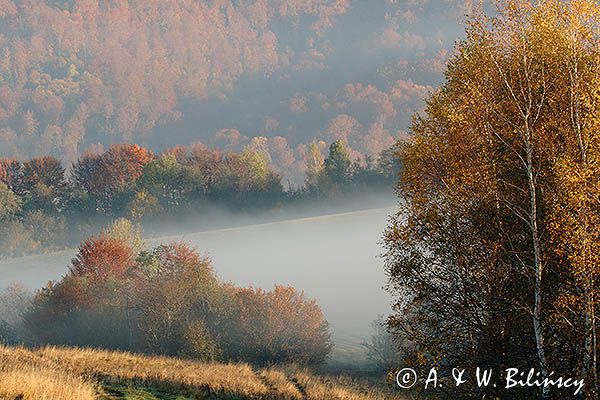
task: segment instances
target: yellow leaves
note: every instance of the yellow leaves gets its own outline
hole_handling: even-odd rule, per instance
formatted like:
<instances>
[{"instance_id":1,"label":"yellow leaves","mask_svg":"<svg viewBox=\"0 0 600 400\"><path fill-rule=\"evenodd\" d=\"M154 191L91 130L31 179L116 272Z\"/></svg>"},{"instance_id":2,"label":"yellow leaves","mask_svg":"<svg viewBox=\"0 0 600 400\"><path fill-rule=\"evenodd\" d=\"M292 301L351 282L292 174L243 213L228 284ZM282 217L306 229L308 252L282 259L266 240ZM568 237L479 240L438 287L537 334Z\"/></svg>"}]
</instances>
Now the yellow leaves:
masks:
<instances>
[{"instance_id":1,"label":"yellow leaves","mask_svg":"<svg viewBox=\"0 0 600 400\"><path fill-rule=\"evenodd\" d=\"M554 173L556 185L549 220L549 230L556 244L555 252L569 261L571 269L575 276L583 279L582 286L586 280L599 275L598 267L600 263L600 169L598 164L594 163L589 164L569 158L561 158L554 164Z\"/></svg>"},{"instance_id":2,"label":"yellow leaves","mask_svg":"<svg viewBox=\"0 0 600 400\"><path fill-rule=\"evenodd\" d=\"M128 207L131 217L135 220L140 220L143 216L162 212L161 211L161 207L157 198L151 194L143 190L136 193L134 197L128 205Z\"/></svg>"},{"instance_id":3,"label":"yellow leaves","mask_svg":"<svg viewBox=\"0 0 600 400\"><path fill-rule=\"evenodd\" d=\"M549 343L582 340L591 297L598 296L597 284L600 280L600 42L591 40L589 34L598 28L575 13L580 6L596 18L600 12L598 3L583 0L579 3L550 0L534 2L506 1L498 17L490 20L480 16L449 64L444 87L429 100L425 115L414 122L413 141L402 153L405 169L400 191L406 200L406 224L397 219L386 237L388 270L394 285L416 297L417 301L398 309L406 314L399 317L433 353L437 348L432 329L455 317L445 306L431 313L429 307L440 301L432 293L444 293L443 298L450 298L461 290L450 285L459 282L482 297L492 294L520 306L510 310L518 321L505 314L507 330L531 329L521 323L532 317L525 309L533 303L539 312ZM562 362L566 357L559 347L548 344L549 363ZM541 277L532 291L532 271L540 272ZM483 327L496 335L495 319ZM483 315L494 307L485 303L481 307ZM493 336L489 342L502 347L501 340ZM426 304L427 312L416 315L421 304ZM470 317L461 315L458 320L462 323ZM580 354L569 354L579 362ZM453 342L443 336L442 344Z\"/></svg>"},{"instance_id":4,"label":"yellow leaves","mask_svg":"<svg viewBox=\"0 0 600 400\"><path fill-rule=\"evenodd\" d=\"M467 25L467 39L460 44L446 71L447 84L429 99L425 116L413 125L414 142L403 151L406 171L404 175L405 186L422 200L432 198L429 192L442 190L458 204L468 204L474 198L482 199L493 194L516 209L527 209L524 183L525 171L524 165L526 133L532 137L536 182L541 189L542 203L548 210L547 219L539 222L548 226L556 253L568 258L572 268L582 270L590 267L592 251L600 254L598 227L600 222L600 4L593 0L550 0L534 2L515 0L501 3L499 18L491 18L477 14Z\"/></svg>"}]
</instances>

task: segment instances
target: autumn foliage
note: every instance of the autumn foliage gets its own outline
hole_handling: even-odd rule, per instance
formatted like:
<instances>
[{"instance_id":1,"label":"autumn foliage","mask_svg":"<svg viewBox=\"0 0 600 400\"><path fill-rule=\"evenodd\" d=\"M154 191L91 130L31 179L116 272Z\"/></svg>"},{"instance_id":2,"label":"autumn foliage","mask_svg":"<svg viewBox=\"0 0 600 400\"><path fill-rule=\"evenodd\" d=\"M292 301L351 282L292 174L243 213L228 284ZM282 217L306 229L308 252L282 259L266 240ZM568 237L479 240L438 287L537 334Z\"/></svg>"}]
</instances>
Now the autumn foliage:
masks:
<instances>
[{"instance_id":1,"label":"autumn foliage","mask_svg":"<svg viewBox=\"0 0 600 400\"><path fill-rule=\"evenodd\" d=\"M329 328L323 317L322 311L315 301L307 299L303 293L299 293L292 287L276 286L271 292L253 288L233 289L233 299L235 307L233 318L232 336L236 341L230 344L234 358L239 360L250 359L265 363L275 360L286 362L298 362L304 364L319 364L325 361L331 349Z\"/></svg>"},{"instance_id":2,"label":"autumn foliage","mask_svg":"<svg viewBox=\"0 0 600 400\"><path fill-rule=\"evenodd\" d=\"M73 182L93 195L99 195L111 190L117 190L135 182L142 174L145 165L153 159L153 155L148 150L137 145L121 144L123 145L114 145L105 153L101 154L89 153L81 157L74 166L73 175Z\"/></svg>"},{"instance_id":3,"label":"autumn foliage","mask_svg":"<svg viewBox=\"0 0 600 400\"><path fill-rule=\"evenodd\" d=\"M130 241L115 237L114 232L108 232L83 242L68 274L59 282L50 284L38 292L25 315L26 326L33 335L35 343L62 344L101 347L189 357L210 360L224 359L265 364L277 362L294 362L302 364L319 364L325 361L331 349L329 328L318 305L291 287L276 287L271 291L236 288L218 281L207 259L200 257L197 252L183 243L173 243L142 251L134 258Z\"/></svg>"},{"instance_id":4,"label":"autumn foliage","mask_svg":"<svg viewBox=\"0 0 600 400\"><path fill-rule=\"evenodd\" d=\"M125 243L118 239L104 234L99 236L84 240L79 249L77 256L73 260L70 270L73 277L84 277L91 280L104 280L109 277L113 277L117 279L123 278L126 274L134 265L134 255L132 249Z\"/></svg>"},{"instance_id":5,"label":"autumn foliage","mask_svg":"<svg viewBox=\"0 0 600 400\"><path fill-rule=\"evenodd\" d=\"M439 77L449 40L440 40L439 33L420 28L430 15L446 24L456 25L459 18L470 8L470 2L452 0L440 5L430 2L381 2L374 6L342 0L262 0L255 2L224 0L209 2L178 0L166 2L131 1L123 2L97 2L86 0L3 0L0 4L0 156L24 158L48 154L72 163L91 146L138 142L160 149L169 143L218 142L222 150L240 151L255 138L267 141L269 151L278 166L278 173L301 177L303 148L314 139L330 142L343 137L356 154L375 157L406 129L411 114ZM359 63L369 60L369 76L357 83L354 62L345 62L354 68L338 68L338 53L345 54L348 40L356 44L347 56ZM320 93L297 84L317 74L319 80L332 80L331 88ZM364 20L366 14L370 23L363 34L352 32L356 25L349 21ZM260 90L243 90L247 84ZM253 109L249 119L246 109Z\"/></svg>"},{"instance_id":6,"label":"autumn foliage","mask_svg":"<svg viewBox=\"0 0 600 400\"><path fill-rule=\"evenodd\" d=\"M241 213L273 210L285 205L292 205L299 201L327 200L353 193L365 193L372 189L389 190L399 169L390 149L383 151L378 160L369 160L369 164L351 163L351 149L342 141L336 141L324 156L325 143L311 145L307 166L307 180L303 186L284 188L283 179L269 160L270 155L259 140L239 152L225 152L197 143L189 147L179 145L158 154L136 144L115 144L104 152L89 152L80 157L67 172L59 159L49 156L23 161L0 159L0 219L5 219L7 223L0 227L0 256L12 256L58 249L68 245L75 246L80 237L97 233L97 226L108 225L115 219L126 218L145 223L148 231L160 231L168 220L171 226L184 221L191 215L207 216L216 207Z\"/></svg>"},{"instance_id":7,"label":"autumn foliage","mask_svg":"<svg viewBox=\"0 0 600 400\"><path fill-rule=\"evenodd\" d=\"M390 291L396 295L396 313L388 319L390 328L416 346L412 361L426 360L451 365L487 366L499 369L516 365L535 367L542 377L574 374L586 381L586 399L598 398L598 329L600 232L599 228L600 130L600 47L600 7L596 1L576 0L566 2L552 1L503 1L497 16L476 15L467 25L467 38L458 44L448 67L444 86L429 98L425 114L416 116L412 130L414 138L398 152L405 168L397 187L404 203L385 234L387 271L390 277ZM511 396L565 398L562 391L523 392Z\"/></svg>"}]
</instances>

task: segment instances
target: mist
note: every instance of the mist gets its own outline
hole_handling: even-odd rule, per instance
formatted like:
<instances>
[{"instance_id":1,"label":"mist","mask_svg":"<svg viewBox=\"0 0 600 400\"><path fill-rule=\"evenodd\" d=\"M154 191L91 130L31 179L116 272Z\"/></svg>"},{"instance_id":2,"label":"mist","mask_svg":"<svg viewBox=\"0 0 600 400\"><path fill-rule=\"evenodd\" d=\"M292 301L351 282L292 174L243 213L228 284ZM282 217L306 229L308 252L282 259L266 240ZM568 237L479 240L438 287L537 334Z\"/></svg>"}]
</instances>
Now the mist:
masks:
<instances>
[{"instance_id":1,"label":"mist","mask_svg":"<svg viewBox=\"0 0 600 400\"><path fill-rule=\"evenodd\" d=\"M73 182L73 165L90 155L101 154L114 145L136 143L148 150L148 159L175 146L200 144L227 154L249 150L261 154L285 187L296 188L306 185L312 144L320 156L332 142L343 142L351 164L369 168L377 163L398 141L406 140L413 115L424 108L424 100L443 80L443 71L455 41L462 37L462 23L473 8L471 0L417 1L310 0L209 1L115 2L5 0L0 15L0 157L21 160L41 156L53 156L65 167L65 181ZM219 203L160 217L144 226L147 246L173 241L186 241L211 258L219 278L237 285L269 289L277 284L292 285L320 303L338 341L355 344L370 332L369 324L380 315L389 315L389 295L383 290L386 280L382 267L380 239L396 203L390 182L386 193L363 193L350 199L321 202L304 201L260 212L225 209ZM18 281L35 291L51 280L61 279L77 250L69 250L0 261L0 287ZM128 206L113 215L101 215L92 205L89 219L81 223L50 198L52 212L69 214L70 245L107 227L116 216L133 215ZM0 178L12 190L8 167Z\"/></svg>"},{"instance_id":2,"label":"mist","mask_svg":"<svg viewBox=\"0 0 600 400\"><path fill-rule=\"evenodd\" d=\"M340 201L335 205L307 208L299 208L253 216L237 214L223 210L213 212L211 225L206 221L195 223L206 228L193 233L193 220L182 226L173 225L163 227L164 232L184 231L189 233L145 238L144 243L148 248L167 243L184 241L212 260L213 269L222 281L245 287L251 286L270 290L276 285L290 285L317 300L331 326L336 344L357 348L362 340L370 334L370 323L380 315L388 315L390 311L390 298L383 288L386 280L382 265L380 240L389 216L395 212L395 201L390 193L381 193ZM0 288L18 282L33 291L42 287L49 281L57 281L68 272L69 261L76 255L76 248L53 253L0 260Z\"/></svg>"}]
</instances>

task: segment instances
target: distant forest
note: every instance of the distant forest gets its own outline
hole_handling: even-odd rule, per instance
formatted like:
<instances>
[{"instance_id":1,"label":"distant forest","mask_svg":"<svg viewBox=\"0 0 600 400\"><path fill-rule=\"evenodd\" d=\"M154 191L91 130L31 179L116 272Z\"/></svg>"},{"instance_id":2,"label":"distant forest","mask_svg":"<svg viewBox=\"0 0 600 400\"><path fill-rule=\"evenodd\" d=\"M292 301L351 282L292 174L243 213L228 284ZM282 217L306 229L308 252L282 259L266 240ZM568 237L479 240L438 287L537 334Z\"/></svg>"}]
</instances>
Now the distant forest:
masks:
<instances>
[{"instance_id":1,"label":"distant forest","mask_svg":"<svg viewBox=\"0 0 600 400\"><path fill-rule=\"evenodd\" d=\"M124 218L143 225L153 232L166 232L159 227L191 219L208 221L211 214L226 212L245 213L266 212L301 203L340 200L349 195L381 191L390 193L400 169L394 147L382 152L378 158L365 164L351 161L349 152L343 140L331 143L326 158L316 142L309 146L309 159L306 169L307 178L303 186L285 186L280 175L272 168L264 154L249 147L241 152L224 152L198 144L188 147L178 146L157 154L139 145L121 144L111 146L108 151L100 153L88 152L82 156L66 171L60 160L51 156L38 157L25 161L0 158L0 256L14 256L59 249L77 244L81 238L96 233L100 227L110 225L115 219Z\"/></svg>"},{"instance_id":2,"label":"distant forest","mask_svg":"<svg viewBox=\"0 0 600 400\"><path fill-rule=\"evenodd\" d=\"M262 149L277 172L293 181L302 183L311 142L345 141L352 161L374 158L393 144L395 139L404 136L414 110L422 107L422 100L441 82L443 66L454 39L459 36L462 16L470 10L470 1L449 0L439 1L274 0L240 1L227 0L193 1L0 0L0 157L26 158L51 155L70 164L88 150L105 151L114 143L136 143L158 152L175 145L199 142L228 151L242 151L247 145Z\"/></svg>"}]
</instances>

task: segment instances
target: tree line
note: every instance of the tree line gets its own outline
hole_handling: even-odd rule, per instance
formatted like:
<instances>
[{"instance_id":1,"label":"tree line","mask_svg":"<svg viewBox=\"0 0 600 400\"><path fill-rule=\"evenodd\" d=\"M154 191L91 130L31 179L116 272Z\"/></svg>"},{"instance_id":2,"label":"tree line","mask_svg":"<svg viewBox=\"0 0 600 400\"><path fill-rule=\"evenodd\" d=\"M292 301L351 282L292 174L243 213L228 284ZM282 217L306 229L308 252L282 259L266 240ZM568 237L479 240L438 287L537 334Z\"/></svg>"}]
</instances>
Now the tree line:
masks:
<instances>
[{"instance_id":1,"label":"tree line","mask_svg":"<svg viewBox=\"0 0 600 400\"><path fill-rule=\"evenodd\" d=\"M371 189L390 187L398 168L391 149L382 153L378 161L369 160L365 163L351 163L348 149L342 140L331 144L327 158L322 155L320 145L313 143L310 147L310 160L307 164L307 181L302 187L284 186L281 176L274 171L264 154L253 148L247 148L241 152L224 152L199 144L188 147L178 146L157 154L136 144L120 144L111 146L106 152L89 152L81 156L67 172L59 160L51 156L35 158L23 162L11 159L0 159L0 255L12 256L57 249L76 244L81 238L93 234L98 226L106 226L116 218L123 217L155 227L165 223L172 224L191 215L206 216L216 207L241 213L272 210L302 202L338 198L350 193L365 192Z\"/></svg>"},{"instance_id":2,"label":"tree line","mask_svg":"<svg viewBox=\"0 0 600 400\"><path fill-rule=\"evenodd\" d=\"M445 84L429 98L425 114L416 116L412 129L413 139L399 151L405 168L397 187L403 205L385 233L386 269L390 278L389 289L396 297L395 312L387 322L395 337L411 341L413 350L404 355L418 365L478 367L502 371L509 367L535 368L541 379L563 376L585 379L585 399L598 397L598 316L600 293L600 83L600 6L593 0L502 1L497 16L491 17L479 12L467 24L466 39L458 44L448 65ZM510 392L510 398L564 398L573 394L536 387ZM500 387L487 389L492 396L507 396ZM462 393L466 397L480 398L482 393Z\"/></svg>"}]
</instances>

